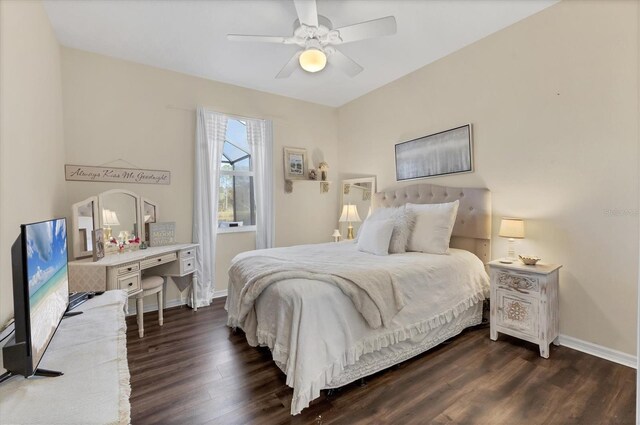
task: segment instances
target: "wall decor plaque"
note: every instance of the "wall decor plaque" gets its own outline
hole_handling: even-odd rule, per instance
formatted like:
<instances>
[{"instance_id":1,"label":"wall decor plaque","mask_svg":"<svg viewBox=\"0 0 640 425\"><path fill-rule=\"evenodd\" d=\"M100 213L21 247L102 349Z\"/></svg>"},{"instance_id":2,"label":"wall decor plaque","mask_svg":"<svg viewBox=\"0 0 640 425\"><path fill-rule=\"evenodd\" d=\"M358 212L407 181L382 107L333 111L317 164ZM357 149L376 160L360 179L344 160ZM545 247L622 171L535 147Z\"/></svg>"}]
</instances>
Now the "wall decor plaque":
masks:
<instances>
[{"instance_id":1,"label":"wall decor plaque","mask_svg":"<svg viewBox=\"0 0 640 425\"><path fill-rule=\"evenodd\" d=\"M148 223L149 229L148 235L149 243L150 247L164 246L168 245L175 244L175 222L161 222L157 223Z\"/></svg>"},{"instance_id":2,"label":"wall decor plaque","mask_svg":"<svg viewBox=\"0 0 640 425\"><path fill-rule=\"evenodd\" d=\"M171 177L171 172L166 170L154 170L131 168L77 165L65 164L65 180L70 181L102 182L125 183L151 184L170 185Z\"/></svg>"}]
</instances>

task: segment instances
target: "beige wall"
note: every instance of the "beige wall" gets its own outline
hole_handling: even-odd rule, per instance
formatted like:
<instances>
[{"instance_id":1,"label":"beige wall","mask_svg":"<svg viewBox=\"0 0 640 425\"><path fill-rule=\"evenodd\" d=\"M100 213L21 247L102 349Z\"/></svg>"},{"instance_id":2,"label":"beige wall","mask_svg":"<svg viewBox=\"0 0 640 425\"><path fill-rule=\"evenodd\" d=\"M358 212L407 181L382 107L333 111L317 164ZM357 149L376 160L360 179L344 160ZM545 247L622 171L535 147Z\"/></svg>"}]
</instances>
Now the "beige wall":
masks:
<instances>
[{"instance_id":1,"label":"beige wall","mask_svg":"<svg viewBox=\"0 0 640 425\"><path fill-rule=\"evenodd\" d=\"M63 135L61 78L60 69L60 48L56 40L41 2L1 1L0 6L0 253L0 326L13 316L12 285L10 247L19 233L19 224L43 220L66 215L66 197L63 170L65 151Z\"/></svg>"},{"instance_id":2,"label":"beige wall","mask_svg":"<svg viewBox=\"0 0 640 425\"><path fill-rule=\"evenodd\" d=\"M337 194L334 188L329 194L320 194L319 185L296 185L292 194L285 194L283 176L283 146L306 147L315 164L324 159L337 169L337 122L335 109L198 78L72 49L62 48L65 137L68 163L96 165L122 159L144 168L171 170L172 178L170 186L75 182L68 182L68 205L104 190L120 187L136 192L159 203L160 220L177 222L176 236L178 241L191 241L193 173L196 105L203 105L217 111L243 116L272 119L274 124L274 163L276 214L276 242L278 246L329 241L337 215ZM227 289L226 272L231 258L238 252L255 249L255 234L223 234L218 239L216 291ZM178 299L177 291L172 288L167 298L169 302ZM328 215L326 211L335 212L336 216Z\"/></svg>"},{"instance_id":3,"label":"beige wall","mask_svg":"<svg viewBox=\"0 0 640 425\"><path fill-rule=\"evenodd\" d=\"M493 196L493 259L506 255L506 241L496 236L501 216L526 217L527 238L517 245L518 252L538 254L546 261L561 263L561 333L628 353L636 352L636 304L638 264L638 40L637 1L565 1L339 108L339 153L342 173L377 174L379 189L395 184L393 144L470 122L474 124L475 173L423 180L427 183L491 188Z\"/></svg>"}]
</instances>

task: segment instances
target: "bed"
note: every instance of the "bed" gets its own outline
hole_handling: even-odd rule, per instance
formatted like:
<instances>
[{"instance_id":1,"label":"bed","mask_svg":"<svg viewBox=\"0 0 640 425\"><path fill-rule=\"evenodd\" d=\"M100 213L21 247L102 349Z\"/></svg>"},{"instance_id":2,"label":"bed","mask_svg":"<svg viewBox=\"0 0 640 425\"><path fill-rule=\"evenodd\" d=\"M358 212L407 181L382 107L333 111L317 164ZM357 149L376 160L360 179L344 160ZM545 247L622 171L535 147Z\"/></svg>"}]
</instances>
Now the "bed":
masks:
<instances>
[{"instance_id":1,"label":"bed","mask_svg":"<svg viewBox=\"0 0 640 425\"><path fill-rule=\"evenodd\" d=\"M465 328L479 324L482 319L482 302L488 295L489 281L484 266L490 256L491 218L490 192L486 189L445 187L427 184L415 184L386 190L375 194L374 207L398 207L408 204L440 204L458 200L459 204L447 255L428 254L416 252L378 256L359 251L355 242L350 241L253 251L240 254L233 260L226 305L229 327L242 327L250 346L269 346L275 363L287 376L286 382L294 391L290 414L298 414L325 389L337 388L413 357L460 333ZM361 281L367 296L362 296L360 289L346 285Z\"/></svg>"}]
</instances>

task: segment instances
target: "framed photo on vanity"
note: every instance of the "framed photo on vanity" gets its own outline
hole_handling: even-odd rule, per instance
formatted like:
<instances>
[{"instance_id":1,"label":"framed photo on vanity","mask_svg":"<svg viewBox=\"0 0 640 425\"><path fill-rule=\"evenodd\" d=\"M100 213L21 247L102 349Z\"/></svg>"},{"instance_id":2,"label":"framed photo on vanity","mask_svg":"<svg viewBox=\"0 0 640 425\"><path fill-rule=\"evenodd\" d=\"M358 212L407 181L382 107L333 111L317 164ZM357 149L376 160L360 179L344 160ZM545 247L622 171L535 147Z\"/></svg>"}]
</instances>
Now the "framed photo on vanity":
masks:
<instances>
[{"instance_id":1,"label":"framed photo on vanity","mask_svg":"<svg viewBox=\"0 0 640 425\"><path fill-rule=\"evenodd\" d=\"M306 180L308 172L307 161L307 153L306 149L284 147L284 172L285 180Z\"/></svg>"},{"instance_id":2,"label":"framed photo on vanity","mask_svg":"<svg viewBox=\"0 0 640 425\"><path fill-rule=\"evenodd\" d=\"M104 233L103 229L99 228L92 231L93 243L94 244L93 249L93 261L95 262L105 257L105 253L104 238Z\"/></svg>"}]
</instances>

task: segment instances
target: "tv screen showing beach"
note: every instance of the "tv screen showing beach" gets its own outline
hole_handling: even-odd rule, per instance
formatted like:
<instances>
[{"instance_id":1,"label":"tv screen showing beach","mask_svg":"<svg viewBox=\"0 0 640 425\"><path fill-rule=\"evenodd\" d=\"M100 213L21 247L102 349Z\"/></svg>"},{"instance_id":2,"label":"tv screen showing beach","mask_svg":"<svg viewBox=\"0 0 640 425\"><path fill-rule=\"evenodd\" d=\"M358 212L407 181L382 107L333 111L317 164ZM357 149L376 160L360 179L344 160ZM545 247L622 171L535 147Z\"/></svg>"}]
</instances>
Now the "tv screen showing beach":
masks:
<instances>
[{"instance_id":1,"label":"tv screen showing beach","mask_svg":"<svg viewBox=\"0 0 640 425\"><path fill-rule=\"evenodd\" d=\"M30 323L30 336L34 371L35 370L68 305L68 282L67 259L66 219L57 219L44 222L26 225L26 239L27 269L29 293Z\"/></svg>"}]
</instances>

